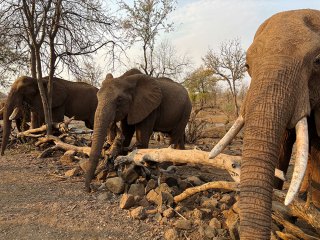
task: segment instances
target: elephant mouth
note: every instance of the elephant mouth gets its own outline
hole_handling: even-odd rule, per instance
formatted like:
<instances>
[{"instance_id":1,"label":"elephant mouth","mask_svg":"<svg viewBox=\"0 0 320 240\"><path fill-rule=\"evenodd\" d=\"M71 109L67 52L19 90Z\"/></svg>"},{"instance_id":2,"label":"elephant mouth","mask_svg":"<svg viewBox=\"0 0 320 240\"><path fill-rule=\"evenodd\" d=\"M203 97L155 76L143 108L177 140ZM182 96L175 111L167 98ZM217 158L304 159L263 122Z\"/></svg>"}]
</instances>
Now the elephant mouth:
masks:
<instances>
[{"instance_id":1,"label":"elephant mouth","mask_svg":"<svg viewBox=\"0 0 320 240\"><path fill-rule=\"evenodd\" d=\"M285 199L285 205L289 205L292 201L298 192L304 176L307 167L308 155L309 144L308 133L308 125L306 117L304 117L298 121L295 127L296 135L296 148L297 148L296 152L294 169L291 182ZM214 147L209 154L209 158L211 159L215 157L222 152L224 148L228 145L239 132L245 124L244 118L240 115L233 125L221 140Z\"/></svg>"}]
</instances>

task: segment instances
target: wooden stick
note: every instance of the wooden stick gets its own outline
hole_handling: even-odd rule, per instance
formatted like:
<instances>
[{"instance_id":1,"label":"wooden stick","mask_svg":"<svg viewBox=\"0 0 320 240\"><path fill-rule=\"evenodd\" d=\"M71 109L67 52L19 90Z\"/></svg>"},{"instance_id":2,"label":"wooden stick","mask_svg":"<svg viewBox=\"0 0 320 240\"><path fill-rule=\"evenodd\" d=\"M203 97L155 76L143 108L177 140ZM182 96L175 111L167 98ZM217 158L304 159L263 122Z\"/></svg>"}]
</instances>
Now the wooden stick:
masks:
<instances>
[{"instance_id":1,"label":"wooden stick","mask_svg":"<svg viewBox=\"0 0 320 240\"><path fill-rule=\"evenodd\" d=\"M278 222L286 228L286 231L301 239L308 240L319 240L319 238L309 235L305 233L299 228L293 224L287 221L279 214L272 214L272 218L276 221Z\"/></svg>"},{"instance_id":2,"label":"wooden stick","mask_svg":"<svg viewBox=\"0 0 320 240\"><path fill-rule=\"evenodd\" d=\"M294 199L291 204L288 205L289 213L290 215L298 217L304 220L315 228L318 233L320 234L320 220L319 222L320 217L320 213L312 204L307 208L305 207L306 203L298 198L294 198ZM284 202L285 197L285 193L279 190L274 189L273 191L273 195L274 199L280 202Z\"/></svg>"},{"instance_id":3,"label":"wooden stick","mask_svg":"<svg viewBox=\"0 0 320 240\"><path fill-rule=\"evenodd\" d=\"M174 197L174 202L177 203L197 193L211 189L221 189L234 191L238 191L239 185L238 183L234 182L220 181L216 181L218 182L211 182L204 184L200 186L189 188L180 194Z\"/></svg>"},{"instance_id":4,"label":"wooden stick","mask_svg":"<svg viewBox=\"0 0 320 240\"><path fill-rule=\"evenodd\" d=\"M88 157L90 154L91 148L89 147L82 147L76 146L62 142L59 137L53 136L52 135L42 138L40 138L36 144L37 145L47 142L52 141L55 143L57 149L58 148L66 151L71 150L72 150L76 152L80 152L86 154Z\"/></svg>"},{"instance_id":5,"label":"wooden stick","mask_svg":"<svg viewBox=\"0 0 320 240\"><path fill-rule=\"evenodd\" d=\"M300 239L296 237L291 234L287 233L279 232L281 231L276 231L277 236L281 239L286 240L298 240Z\"/></svg>"}]
</instances>

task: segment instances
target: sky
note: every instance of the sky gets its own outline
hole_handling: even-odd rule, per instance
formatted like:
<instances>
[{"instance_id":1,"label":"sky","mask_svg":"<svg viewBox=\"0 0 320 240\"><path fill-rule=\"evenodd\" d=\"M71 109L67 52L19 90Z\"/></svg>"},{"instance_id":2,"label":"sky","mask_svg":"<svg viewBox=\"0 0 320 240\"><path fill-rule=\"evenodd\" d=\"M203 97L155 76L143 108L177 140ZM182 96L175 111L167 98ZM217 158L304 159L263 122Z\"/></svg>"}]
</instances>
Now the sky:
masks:
<instances>
[{"instance_id":1,"label":"sky","mask_svg":"<svg viewBox=\"0 0 320 240\"><path fill-rule=\"evenodd\" d=\"M201 64L201 58L205 55L209 48L218 49L222 42L236 38L240 39L242 47L246 50L252 42L255 33L259 26L268 18L274 14L282 11L307 8L320 9L320 0L178 0L178 5L176 11L169 16L175 24L175 31L161 36L170 40L180 53L186 53L192 57L193 61L197 64Z\"/></svg>"},{"instance_id":2,"label":"sky","mask_svg":"<svg viewBox=\"0 0 320 240\"><path fill-rule=\"evenodd\" d=\"M209 48L217 51L222 42L237 38L239 39L244 50L248 48L252 42L255 33L259 26L268 18L274 14L282 11L307 8L320 9L320 0L178 0L177 9L169 15L169 21L174 22L175 29L173 32L161 34L159 41L162 39L168 39L175 47L181 55L187 54L192 60L195 67L201 66L202 62L201 58L205 55ZM140 50L136 48L131 50L129 56L133 58ZM133 1L129 0L128 3Z\"/></svg>"}]
</instances>

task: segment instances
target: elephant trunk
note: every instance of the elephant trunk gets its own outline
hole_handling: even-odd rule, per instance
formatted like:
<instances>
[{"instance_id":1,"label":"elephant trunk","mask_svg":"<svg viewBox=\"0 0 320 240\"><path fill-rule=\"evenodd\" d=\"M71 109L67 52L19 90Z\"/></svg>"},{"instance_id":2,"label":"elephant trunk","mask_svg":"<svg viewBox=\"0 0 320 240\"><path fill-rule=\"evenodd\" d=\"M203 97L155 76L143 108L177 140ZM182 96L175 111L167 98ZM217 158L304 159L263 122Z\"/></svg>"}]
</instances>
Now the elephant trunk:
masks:
<instances>
[{"instance_id":1,"label":"elephant trunk","mask_svg":"<svg viewBox=\"0 0 320 240\"><path fill-rule=\"evenodd\" d=\"M108 128L114 121L114 111L109 110L107 109L111 109L109 105L109 107L102 104L99 104L95 113L94 124L93 136L91 150L89 160L89 166L87 171L86 172L86 176L85 185L86 189L89 193L90 189L91 191L90 186L91 180L94 178L95 172L102 150L105 138L106 138Z\"/></svg>"},{"instance_id":2,"label":"elephant trunk","mask_svg":"<svg viewBox=\"0 0 320 240\"><path fill-rule=\"evenodd\" d=\"M9 118L12 113L14 109L17 105L17 100L23 100L17 98L15 92L10 92L3 110L3 131L1 149L1 155L4 155L4 152L8 143L9 138L11 130L11 121ZM14 100L15 98L15 102Z\"/></svg>"},{"instance_id":3,"label":"elephant trunk","mask_svg":"<svg viewBox=\"0 0 320 240\"><path fill-rule=\"evenodd\" d=\"M291 72L289 67L282 69L265 69L257 73L255 80L253 77L247 98L251 101L246 103L244 110L245 124L243 152L243 158L241 166L240 195L240 229L241 239L270 239L271 224L272 220L271 214L272 204L272 198L275 167L279 156L282 137L292 117L294 110L296 95L296 90L288 88L288 84L293 84L297 78L297 71ZM284 72L292 74L290 76L283 74Z\"/></svg>"}]
</instances>

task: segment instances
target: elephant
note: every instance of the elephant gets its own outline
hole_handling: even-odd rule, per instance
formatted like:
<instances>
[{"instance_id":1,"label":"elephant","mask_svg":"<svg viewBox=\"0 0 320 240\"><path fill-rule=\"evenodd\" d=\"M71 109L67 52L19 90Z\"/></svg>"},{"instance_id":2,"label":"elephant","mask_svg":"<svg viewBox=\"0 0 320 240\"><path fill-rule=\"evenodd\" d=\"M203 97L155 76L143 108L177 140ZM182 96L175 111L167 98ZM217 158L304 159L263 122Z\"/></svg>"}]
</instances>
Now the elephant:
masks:
<instances>
[{"instance_id":1,"label":"elephant","mask_svg":"<svg viewBox=\"0 0 320 240\"><path fill-rule=\"evenodd\" d=\"M137 73L133 75L125 74L117 78L113 78L111 74L103 81L102 86L98 92L98 104L95 116L95 121L92 145L89 160L89 165L86 174L86 190L90 191L90 183L94 176L103 145L103 141L108 131L108 127L114 122L120 122L120 128L124 137L123 147L128 147L131 142L133 134L136 133L136 143L133 145L139 148L148 148L149 140L153 130L169 134L170 142L174 148L180 149L184 149L185 139L185 128L190 116L192 106L188 93L182 85L168 78L154 78L141 73L137 74L138 69L129 71Z\"/></svg>"},{"instance_id":2,"label":"elephant","mask_svg":"<svg viewBox=\"0 0 320 240\"><path fill-rule=\"evenodd\" d=\"M18 108L14 111L16 111L15 117L11 120L15 120L16 126L18 131L21 132L29 128L29 125L26 123L30 121L30 111L24 106L19 108ZM3 113L5 104L7 100L7 98L4 98L0 99L0 120L3 120Z\"/></svg>"},{"instance_id":3,"label":"elephant","mask_svg":"<svg viewBox=\"0 0 320 240\"><path fill-rule=\"evenodd\" d=\"M78 82L71 82L55 77L53 80L52 107L52 117L54 122L58 122L63 121L64 116L73 117L77 120L81 120L85 122L86 127L93 129L94 121L94 114L98 103L97 96L98 89L95 87L86 83ZM10 132L10 121L15 118L15 113L14 109L21 107L23 105L27 105L30 110L38 114L41 123L44 123L44 116L41 98L38 88L37 80L34 78L26 76L21 76L15 80L10 90L4 110L4 122L3 139L1 147L1 155L3 155L7 144ZM44 77L43 82L46 88L48 81L48 77Z\"/></svg>"},{"instance_id":4,"label":"elephant","mask_svg":"<svg viewBox=\"0 0 320 240\"><path fill-rule=\"evenodd\" d=\"M297 148L295 165L291 182L285 201L286 206L290 203L298 191L306 169L309 150L319 163L320 155L315 148L315 143L320 135L320 11L308 9L279 12L268 19L259 27L249 48L246 55L246 64L251 80L250 86L241 109L239 117L231 129L211 151L209 157L214 158L232 139L244 126L243 148L240 183L240 239L270 239L271 226L272 196L274 184L274 173L276 165L286 170L294 141L296 141Z\"/></svg>"}]
</instances>

